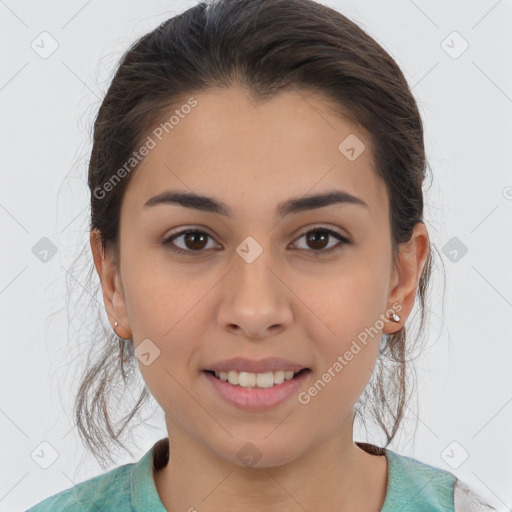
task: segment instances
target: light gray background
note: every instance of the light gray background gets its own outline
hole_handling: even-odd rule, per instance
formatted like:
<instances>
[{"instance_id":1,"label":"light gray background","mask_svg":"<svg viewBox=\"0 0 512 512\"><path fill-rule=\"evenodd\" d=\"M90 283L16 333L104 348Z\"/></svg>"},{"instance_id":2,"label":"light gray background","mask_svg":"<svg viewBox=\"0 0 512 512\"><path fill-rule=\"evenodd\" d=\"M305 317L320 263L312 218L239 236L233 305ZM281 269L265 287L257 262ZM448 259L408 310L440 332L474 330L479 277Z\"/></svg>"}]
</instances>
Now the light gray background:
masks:
<instances>
[{"instance_id":1,"label":"light gray background","mask_svg":"<svg viewBox=\"0 0 512 512\"><path fill-rule=\"evenodd\" d=\"M510 259L512 244L512 172L510 151L512 102L512 0L450 1L401 0L393 1L325 1L361 25L398 61L418 101L425 124L427 152L435 179L427 198L427 222L432 240L443 255L447 280L436 270L428 347L417 362L419 408L413 406L407 413L409 419L390 449L453 472L503 511L512 507L512 381L511 362L512 278ZM0 34L2 61L0 76L1 140L0 207L1 245L0 302L2 337L0 416L1 448L0 511L23 510L46 497L103 472L92 457L85 453L74 427L71 411L81 350L102 340L80 340L80 315L66 313L67 283L74 282L69 270L80 249L88 247L88 196L86 172L92 122L121 53L137 38L194 2L124 0L120 2L63 0L51 2L0 0ZM116 466L136 460L158 439L166 435L162 414L154 405L155 417L133 434L141 449L118 460ZM60 45L52 55L44 60L30 45L46 30ZM57 246L57 253L44 264L31 250L45 236ZM33 453L51 453L42 442L49 443L59 456L46 470L39 466ZM453 243L465 244L467 253L453 262ZM464 41L452 32L457 31L470 46L457 57ZM455 468L466 450L470 457ZM69 307L77 309L74 293Z\"/></svg>"}]
</instances>

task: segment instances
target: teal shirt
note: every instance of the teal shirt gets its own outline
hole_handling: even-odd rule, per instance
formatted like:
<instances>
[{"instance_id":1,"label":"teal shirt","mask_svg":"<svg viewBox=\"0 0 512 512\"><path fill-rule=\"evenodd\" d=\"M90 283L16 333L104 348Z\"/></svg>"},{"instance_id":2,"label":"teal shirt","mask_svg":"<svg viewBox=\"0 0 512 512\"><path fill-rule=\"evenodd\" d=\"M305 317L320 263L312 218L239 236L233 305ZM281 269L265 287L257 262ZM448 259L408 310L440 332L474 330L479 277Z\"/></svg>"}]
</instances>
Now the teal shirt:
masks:
<instances>
[{"instance_id":1,"label":"teal shirt","mask_svg":"<svg viewBox=\"0 0 512 512\"><path fill-rule=\"evenodd\" d=\"M138 462L126 464L83 482L50 497L30 508L27 512L110 512L166 512L157 492L153 477L154 454L157 461L156 466L165 465L168 455L168 437L154 444L141 458ZM384 451L388 461L388 476L386 497L381 512L411 511L420 512L448 511L454 512L454 484L457 479L452 473L429 465L412 458L398 454L385 447ZM166 461L162 463L163 454Z\"/></svg>"}]
</instances>

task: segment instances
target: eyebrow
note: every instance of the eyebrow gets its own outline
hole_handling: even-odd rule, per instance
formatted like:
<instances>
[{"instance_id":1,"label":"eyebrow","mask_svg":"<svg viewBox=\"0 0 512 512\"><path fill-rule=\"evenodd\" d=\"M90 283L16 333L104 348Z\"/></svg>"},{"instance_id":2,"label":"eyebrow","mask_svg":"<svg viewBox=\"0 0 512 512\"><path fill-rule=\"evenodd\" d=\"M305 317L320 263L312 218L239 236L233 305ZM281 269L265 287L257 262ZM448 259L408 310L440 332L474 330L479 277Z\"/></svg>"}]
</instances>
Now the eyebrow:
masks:
<instances>
[{"instance_id":1,"label":"eyebrow","mask_svg":"<svg viewBox=\"0 0 512 512\"><path fill-rule=\"evenodd\" d=\"M147 208L162 205L177 205L205 212L219 214L229 217L233 217L233 211L228 205L217 199L189 192L171 191L166 191L147 200L144 204L143 208ZM335 190L313 195L305 196L289 199L279 204L276 209L277 214L283 216L292 213L297 213L333 205L338 204L358 205L370 209L364 200L345 191Z\"/></svg>"}]
</instances>

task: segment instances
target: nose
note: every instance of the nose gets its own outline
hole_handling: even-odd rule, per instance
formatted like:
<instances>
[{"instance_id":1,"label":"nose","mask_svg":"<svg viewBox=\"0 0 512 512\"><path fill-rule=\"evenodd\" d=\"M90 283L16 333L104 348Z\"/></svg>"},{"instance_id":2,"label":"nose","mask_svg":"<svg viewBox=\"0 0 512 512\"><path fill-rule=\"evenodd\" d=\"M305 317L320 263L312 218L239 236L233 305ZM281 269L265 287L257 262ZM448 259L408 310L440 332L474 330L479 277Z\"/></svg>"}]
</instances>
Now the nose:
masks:
<instances>
[{"instance_id":1,"label":"nose","mask_svg":"<svg viewBox=\"0 0 512 512\"><path fill-rule=\"evenodd\" d=\"M232 334L237 334L252 339L260 339L270 335L275 335L288 327L293 319L292 305L290 300L292 293L277 271L271 267L272 263L263 252L255 261L248 263L242 259L235 261L234 266L223 283L221 303L218 310L218 321L222 328Z\"/></svg>"}]
</instances>

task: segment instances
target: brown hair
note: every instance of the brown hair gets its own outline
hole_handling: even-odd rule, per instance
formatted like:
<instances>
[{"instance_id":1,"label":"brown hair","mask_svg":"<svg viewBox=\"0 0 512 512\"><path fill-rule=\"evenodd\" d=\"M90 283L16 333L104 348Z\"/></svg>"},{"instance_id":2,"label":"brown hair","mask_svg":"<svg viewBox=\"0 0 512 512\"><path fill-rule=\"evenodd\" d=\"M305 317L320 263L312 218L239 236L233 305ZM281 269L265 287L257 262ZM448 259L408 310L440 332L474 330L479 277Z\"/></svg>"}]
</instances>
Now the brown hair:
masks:
<instances>
[{"instance_id":1,"label":"brown hair","mask_svg":"<svg viewBox=\"0 0 512 512\"><path fill-rule=\"evenodd\" d=\"M311 0L220 0L200 3L165 22L136 41L123 56L95 119L92 152L89 166L88 183L91 193L90 229L100 232L103 249L119 256L119 218L123 194L136 168L105 193L99 194L129 159L148 132L166 113L180 105L192 94L212 88L226 88L241 83L257 100L264 101L285 90L312 91L322 95L334 111L365 130L371 139L376 172L386 185L390 203L389 215L394 263L398 261L399 245L408 241L416 224L423 221L423 184L428 166L425 158L422 121L415 100L399 67L390 55L362 29L337 11ZM133 351L117 338L109 325L103 332L105 343L91 347L96 362L84 370L74 410L78 428L83 440L101 463L102 452L109 457L108 443L114 442L126 449L118 439L149 394L145 385L130 412L117 423L111 420L108 403L116 383L122 378L122 388L128 388L138 370ZM393 335L383 334L376 368L368 385L355 407L355 416L363 420L365 408L386 435L386 447L395 435L404 415L410 394L408 357L413 347L404 327ZM423 333L426 315L425 303L433 259L431 249L417 289L421 310L421 319L416 342Z\"/></svg>"}]
</instances>

